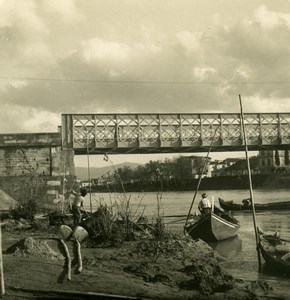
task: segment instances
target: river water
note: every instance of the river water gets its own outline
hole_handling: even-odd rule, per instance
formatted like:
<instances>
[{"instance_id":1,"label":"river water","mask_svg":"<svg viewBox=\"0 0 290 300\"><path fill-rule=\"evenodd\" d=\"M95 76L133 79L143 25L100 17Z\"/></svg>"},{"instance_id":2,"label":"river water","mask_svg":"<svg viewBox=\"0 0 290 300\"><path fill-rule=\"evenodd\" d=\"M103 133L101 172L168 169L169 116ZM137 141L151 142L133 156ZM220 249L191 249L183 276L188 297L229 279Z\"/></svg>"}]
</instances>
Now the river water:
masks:
<instances>
[{"instance_id":1,"label":"river water","mask_svg":"<svg viewBox=\"0 0 290 300\"><path fill-rule=\"evenodd\" d=\"M222 258L221 265L231 274L237 278L242 278L252 280L267 280L273 286L290 295L290 288L288 287L290 278L273 272L267 269L262 258L262 272L259 271L258 259L252 213L248 212L243 213L239 212L234 215L239 221L241 225L238 236L231 240L210 244L219 254ZM165 216L164 220L168 229L173 232L182 234L185 220L194 196L194 192L163 192L158 194L157 192L143 193L127 193L127 199L130 199L131 206L135 208L136 216L144 210L144 215L150 217L157 216L158 208L161 215ZM274 211L272 212L256 212L256 224L263 232L272 233L278 231L281 237L290 240L290 211ZM290 190L284 189L276 189L274 190L254 190L253 193L255 203L262 203L284 201L290 201ZM250 195L249 190L212 190L207 192L208 196L218 207L218 198L220 197L226 200L232 200L237 203L241 203L242 199L249 197ZM92 202L93 211L98 207L100 203L113 203L116 201L120 202L124 195L107 193L101 194L98 193L86 196L85 203L85 207L89 209ZM193 204L192 209L192 214L197 210L197 205L201 197L203 191L199 191ZM182 215L179 217L172 217L177 215Z\"/></svg>"}]
</instances>

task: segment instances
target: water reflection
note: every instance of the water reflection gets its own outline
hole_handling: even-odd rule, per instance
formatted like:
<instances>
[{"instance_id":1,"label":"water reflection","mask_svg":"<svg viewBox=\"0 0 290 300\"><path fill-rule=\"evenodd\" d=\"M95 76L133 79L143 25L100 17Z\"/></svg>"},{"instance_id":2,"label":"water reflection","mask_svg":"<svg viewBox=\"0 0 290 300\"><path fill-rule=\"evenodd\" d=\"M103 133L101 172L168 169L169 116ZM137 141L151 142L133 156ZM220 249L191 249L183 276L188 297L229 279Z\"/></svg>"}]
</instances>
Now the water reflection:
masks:
<instances>
[{"instance_id":1,"label":"water reflection","mask_svg":"<svg viewBox=\"0 0 290 300\"><path fill-rule=\"evenodd\" d=\"M237 256L242 250L242 241L238 236L231 239L223 241L213 243L209 243L212 248L216 251L218 252L218 254L225 258L232 258Z\"/></svg>"},{"instance_id":2,"label":"water reflection","mask_svg":"<svg viewBox=\"0 0 290 300\"><path fill-rule=\"evenodd\" d=\"M282 272L279 272L279 270L271 268L271 266L270 266L263 261L261 269L261 273L263 273L263 277L265 275L267 275L268 278L271 279L279 277L282 278L290 280L290 274L286 274Z\"/></svg>"},{"instance_id":3,"label":"water reflection","mask_svg":"<svg viewBox=\"0 0 290 300\"><path fill-rule=\"evenodd\" d=\"M279 232L281 237L286 238L290 238L290 216L289 211L275 211L271 212L263 212L256 214L256 222L258 227L264 232L273 233L277 231ZM254 232L253 222L251 214L240 214L237 218L241 224L241 233L247 233Z\"/></svg>"}]
</instances>

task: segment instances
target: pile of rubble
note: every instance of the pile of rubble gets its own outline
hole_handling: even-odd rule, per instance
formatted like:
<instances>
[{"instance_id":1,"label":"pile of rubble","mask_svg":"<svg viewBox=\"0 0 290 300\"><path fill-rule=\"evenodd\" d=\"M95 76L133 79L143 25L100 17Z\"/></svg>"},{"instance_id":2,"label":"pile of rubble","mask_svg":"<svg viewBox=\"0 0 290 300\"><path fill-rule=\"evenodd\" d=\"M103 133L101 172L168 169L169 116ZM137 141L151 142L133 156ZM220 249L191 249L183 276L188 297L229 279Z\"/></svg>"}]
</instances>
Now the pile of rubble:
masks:
<instances>
[{"instance_id":1,"label":"pile of rubble","mask_svg":"<svg viewBox=\"0 0 290 300\"><path fill-rule=\"evenodd\" d=\"M7 254L11 254L19 256L28 257L37 257L39 258L52 260L57 259L63 259L63 257L60 253L56 253L47 243L46 241L33 239L32 237L28 237L21 240L7 249Z\"/></svg>"},{"instance_id":2,"label":"pile of rubble","mask_svg":"<svg viewBox=\"0 0 290 300\"><path fill-rule=\"evenodd\" d=\"M120 263L120 268L125 272L133 275L147 282L158 282L166 285L175 286L183 290L194 290L206 293L224 292L234 287L235 281L233 277L221 268L214 253L213 249L201 240L192 241L192 239L180 238L173 238L162 240L151 239L125 243L115 251L111 248L106 251L106 255L99 256L97 253L94 257L85 257L84 261L99 268L99 261L110 270L112 261Z\"/></svg>"}]
</instances>

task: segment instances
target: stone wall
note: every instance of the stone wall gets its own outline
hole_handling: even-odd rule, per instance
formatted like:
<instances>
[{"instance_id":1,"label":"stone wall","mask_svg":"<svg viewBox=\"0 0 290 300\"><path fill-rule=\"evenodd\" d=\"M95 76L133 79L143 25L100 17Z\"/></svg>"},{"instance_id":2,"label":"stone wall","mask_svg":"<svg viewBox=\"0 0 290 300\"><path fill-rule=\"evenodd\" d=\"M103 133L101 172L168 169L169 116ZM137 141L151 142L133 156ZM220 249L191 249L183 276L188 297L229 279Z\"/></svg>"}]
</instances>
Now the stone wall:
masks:
<instances>
[{"instance_id":1,"label":"stone wall","mask_svg":"<svg viewBox=\"0 0 290 300\"><path fill-rule=\"evenodd\" d=\"M62 199L64 191L65 195L71 183L76 179L70 176L66 177L65 186L63 190L63 176L43 176L39 175L35 176L24 176L14 176L0 177L0 189L14 199L19 202L24 200L32 199L36 200L40 209L47 209L54 210L59 199Z\"/></svg>"},{"instance_id":2,"label":"stone wall","mask_svg":"<svg viewBox=\"0 0 290 300\"><path fill-rule=\"evenodd\" d=\"M13 198L18 201L31 197L36 197L41 207L53 206L55 199L61 198L65 189L63 183L67 183L75 180L74 151L69 149L61 150L61 142L60 133L48 133L46 134L21 134L0 135L0 189Z\"/></svg>"},{"instance_id":3,"label":"stone wall","mask_svg":"<svg viewBox=\"0 0 290 300\"><path fill-rule=\"evenodd\" d=\"M51 169L52 159L50 152L51 152L51 148L41 148L31 147L27 148L21 147L8 147L10 148L0 149L0 176L18 176L34 174L43 175L51 175L52 171Z\"/></svg>"}]
</instances>

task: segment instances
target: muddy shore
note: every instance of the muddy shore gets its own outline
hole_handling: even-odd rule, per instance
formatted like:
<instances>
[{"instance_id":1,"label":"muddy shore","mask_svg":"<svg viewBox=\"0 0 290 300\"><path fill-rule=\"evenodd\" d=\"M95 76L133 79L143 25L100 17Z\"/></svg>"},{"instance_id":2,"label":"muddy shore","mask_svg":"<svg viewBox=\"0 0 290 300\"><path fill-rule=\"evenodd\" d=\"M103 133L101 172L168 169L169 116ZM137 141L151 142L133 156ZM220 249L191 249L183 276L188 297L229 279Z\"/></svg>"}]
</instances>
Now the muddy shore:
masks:
<instances>
[{"instance_id":1,"label":"muddy shore","mask_svg":"<svg viewBox=\"0 0 290 300\"><path fill-rule=\"evenodd\" d=\"M213 249L201 240L194 241L188 238L176 236L163 240L157 240L150 238L144 238L126 242L112 242L104 244L94 244L89 240L81 244L82 268L81 272L78 271L79 264L75 241L69 240L65 242L68 248L71 258L71 280L68 280L67 263L65 252L60 240L58 226L49 226L45 229L38 230L15 223L11 226L2 226L2 232L4 275L6 293L3 299L131 299L252 299L288 299L286 295L282 294L275 290L266 282L250 281L235 278L220 267L217 256Z\"/></svg>"}]
</instances>

